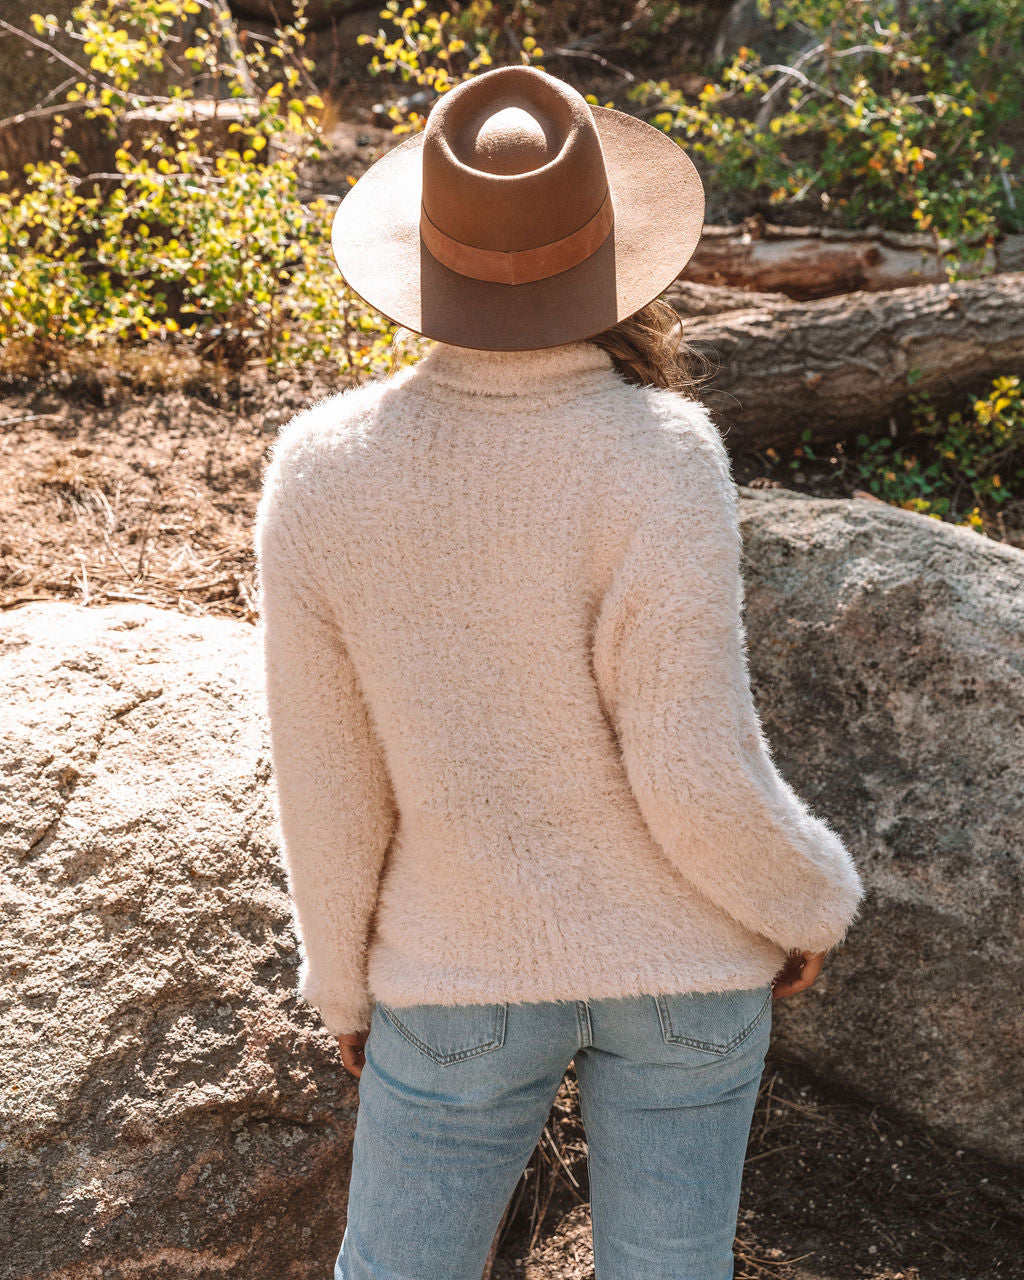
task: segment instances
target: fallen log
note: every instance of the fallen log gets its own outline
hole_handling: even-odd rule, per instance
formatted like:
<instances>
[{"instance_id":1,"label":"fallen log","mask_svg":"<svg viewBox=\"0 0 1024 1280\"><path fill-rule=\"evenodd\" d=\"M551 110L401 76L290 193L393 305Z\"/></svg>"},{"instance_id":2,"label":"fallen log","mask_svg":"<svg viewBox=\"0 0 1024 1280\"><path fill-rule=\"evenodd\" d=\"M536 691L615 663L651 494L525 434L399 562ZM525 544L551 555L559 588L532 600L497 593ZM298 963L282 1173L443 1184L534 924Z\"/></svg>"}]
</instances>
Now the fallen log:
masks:
<instances>
[{"instance_id":1,"label":"fallen log","mask_svg":"<svg viewBox=\"0 0 1024 1280\"><path fill-rule=\"evenodd\" d=\"M882 291L948 280L942 255L954 251L953 242L924 234L887 231L874 227L861 230L773 225L755 216L734 227L706 226L697 249L679 278L685 282L766 292L780 292L792 299L809 300L859 290ZM1007 236L988 247L982 259L961 265L959 274L966 279L1024 270L1024 235Z\"/></svg>"},{"instance_id":2,"label":"fallen log","mask_svg":"<svg viewBox=\"0 0 1024 1280\"><path fill-rule=\"evenodd\" d=\"M686 340L718 370L700 392L719 423L731 450L794 444L808 427L814 441L841 440L855 430L874 430L905 405L911 393L927 392L939 402L978 380L1024 370L1024 271L976 281L908 287L881 293L865 292L807 302L779 302L702 317L687 317Z\"/></svg>"},{"instance_id":3,"label":"fallen log","mask_svg":"<svg viewBox=\"0 0 1024 1280\"><path fill-rule=\"evenodd\" d=\"M684 278L677 278L665 292L664 297L682 317L712 316L732 311L760 308L786 310L791 306L791 300L777 293L759 293L736 288L692 282Z\"/></svg>"}]
</instances>

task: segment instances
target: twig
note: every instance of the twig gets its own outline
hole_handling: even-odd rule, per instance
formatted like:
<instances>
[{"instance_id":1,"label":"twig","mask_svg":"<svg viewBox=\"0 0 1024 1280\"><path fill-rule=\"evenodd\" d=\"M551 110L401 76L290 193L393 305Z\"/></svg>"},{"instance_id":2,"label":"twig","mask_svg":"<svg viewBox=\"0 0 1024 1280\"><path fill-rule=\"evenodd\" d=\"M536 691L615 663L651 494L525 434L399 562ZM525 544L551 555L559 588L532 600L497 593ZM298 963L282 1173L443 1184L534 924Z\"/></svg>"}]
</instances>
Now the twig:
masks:
<instances>
[{"instance_id":1,"label":"twig","mask_svg":"<svg viewBox=\"0 0 1024 1280\"><path fill-rule=\"evenodd\" d=\"M755 1264L755 1265L779 1268L789 1266L795 1263L811 1257L815 1256L815 1250L808 1253L794 1258L777 1261L769 1259L756 1257L756 1256L747 1252L743 1255L746 1260Z\"/></svg>"},{"instance_id":2,"label":"twig","mask_svg":"<svg viewBox=\"0 0 1024 1280\"><path fill-rule=\"evenodd\" d=\"M0 420L0 428L7 427L22 423L61 416L59 412L53 412L49 413L36 413L25 415L19 417Z\"/></svg>"},{"instance_id":3,"label":"twig","mask_svg":"<svg viewBox=\"0 0 1024 1280\"><path fill-rule=\"evenodd\" d=\"M234 23L234 19L226 7L219 11L205 0L199 0L207 9L217 14L218 25L229 50L234 69L240 77L251 97L260 101L259 92L251 74L248 62L241 48Z\"/></svg>"},{"instance_id":4,"label":"twig","mask_svg":"<svg viewBox=\"0 0 1024 1280\"><path fill-rule=\"evenodd\" d=\"M856 106L855 100L840 92L832 90L807 76L795 67L791 67L784 64L772 64L763 68L764 72L775 71L784 72L790 79L796 79L805 86L816 90L824 96L837 100L850 107ZM776 83L781 84L785 83L784 79ZM766 97L771 97L771 92Z\"/></svg>"},{"instance_id":5,"label":"twig","mask_svg":"<svg viewBox=\"0 0 1024 1280\"><path fill-rule=\"evenodd\" d=\"M120 567L127 577L131 580L132 576L131 572L127 567L110 541L107 531L105 529L102 531L105 544L109 553Z\"/></svg>"},{"instance_id":6,"label":"twig","mask_svg":"<svg viewBox=\"0 0 1024 1280\"><path fill-rule=\"evenodd\" d=\"M0 601L0 609L4 610L25 604L30 603L47 601L53 598L51 594L37 594L33 595L14 596Z\"/></svg>"},{"instance_id":7,"label":"twig","mask_svg":"<svg viewBox=\"0 0 1024 1280\"><path fill-rule=\"evenodd\" d=\"M102 588L102 595L106 598L112 600L127 600L140 602L160 607L159 601L156 597L127 591L119 591Z\"/></svg>"},{"instance_id":8,"label":"twig","mask_svg":"<svg viewBox=\"0 0 1024 1280\"><path fill-rule=\"evenodd\" d=\"M0 120L0 131L10 126L17 126L31 119L43 118L60 113L83 109L91 104L86 100L69 103L65 102L52 104L46 107L37 107L7 118Z\"/></svg>"},{"instance_id":9,"label":"twig","mask_svg":"<svg viewBox=\"0 0 1024 1280\"><path fill-rule=\"evenodd\" d=\"M757 1161L791 1149L797 1149L801 1144L794 1143L772 1149L747 1158L743 1164L748 1165Z\"/></svg>"},{"instance_id":10,"label":"twig","mask_svg":"<svg viewBox=\"0 0 1024 1280\"><path fill-rule=\"evenodd\" d=\"M62 62L81 76L92 82L97 84L97 79L90 70L75 62L60 51L29 33L0 18L0 28L23 39L53 57Z\"/></svg>"},{"instance_id":11,"label":"twig","mask_svg":"<svg viewBox=\"0 0 1024 1280\"><path fill-rule=\"evenodd\" d=\"M1006 170L1000 169L999 176L1004 188L1010 209L1016 212L1017 207L1016 201L1013 195L1011 185Z\"/></svg>"},{"instance_id":12,"label":"twig","mask_svg":"<svg viewBox=\"0 0 1024 1280\"><path fill-rule=\"evenodd\" d=\"M611 70L621 75L630 83L635 83L637 78L633 73L607 59L601 55L591 51L580 49L574 49L570 47L560 47L548 52L548 57L555 56L570 58L575 57L594 61L606 69Z\"/></svg>"},{"instance_id":13,"label":"twig","mask_svg":"<svg viewBox=\"0 0 1024 1280\"><path fill-rule=\"evenodd\" d=\"M99 100L98 98L84 98L74 102L61 102L44 107L40 106L7 118L0 121L0 129L9 126L16 126L29 119L46 117L57 113L77 111L94 107ZM202 99L183 99L160 95L133 95L134 112L154 105L163 105L180 104L186 101L198 102ZM120 176L118 175L93 175L97 176ZM194 113L190 119L195 119Z\"/></svg>"},{"instance_id":14,"label":"twig","mask_svg":"<svg viewBox=\"0 0 1024 1280\"><path fill-rule=\"evenodd\" d=\"M770 1080L767 1094L765 1116L760 1137L763 1142L770 1120L772 1108L774 1086L779 1077L777 1073L773 1073ZM767 469L767 460L764 464Z\"/></svg>"},{"instance_id":15,"label":"twig","mask_svg":"<svg viewBox=\"0 0 1024 1280\"><path fill-rule=\"evenodd\" d=\"M247 582L240 575L236 581L237 593L242 600L247 610L254 615L258 615L258 601L254 599L253 594L249 589Z\"/></svg>"},{"instance_id":16,"label":"twig","mask_svg":"<svg viewBox=\"0 0 1024 1280\"><path fill-rule=\"evenodd\" d=\"M547 1141L558 1161L561 1165L572 1184L575 1189L580 1190L580 1185L562 1156L557 1144L554 1140L547 1125L546 1125L543 1131L543 1136Z\"/></svg>"}]
</instances>

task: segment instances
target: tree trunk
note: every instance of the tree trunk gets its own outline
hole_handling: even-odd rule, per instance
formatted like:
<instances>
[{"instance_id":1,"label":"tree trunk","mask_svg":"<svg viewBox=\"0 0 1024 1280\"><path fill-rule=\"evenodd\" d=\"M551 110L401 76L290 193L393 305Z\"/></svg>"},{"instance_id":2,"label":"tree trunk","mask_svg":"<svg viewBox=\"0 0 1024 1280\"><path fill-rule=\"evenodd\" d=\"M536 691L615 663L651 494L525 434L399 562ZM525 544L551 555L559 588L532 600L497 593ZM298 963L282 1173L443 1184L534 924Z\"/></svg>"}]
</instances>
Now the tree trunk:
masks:
<instances>
[{"instance_id":1,"label":"tree trunk","mask_svg":"<svg viewBox=\"0 0 1024 1280\"><path fill-rule=\"evenodd\" d=\"M682 317L713 317L729 311L761 309L785 311L793 304L790 299L778 293L759 293L737 288L691 282L684 278L677 278L666 291L664 297Z\"/></svg>"},{"instance_id":2,"label":"tree trunk","mask_svg":"<svg viewBox=\"0 0 1024 1280\"><path fill-rule=\"evenodd\" d=\"M877 428L915 392L927 392L939 401L982 379L1024 371L1024 273L1011 273L974 281L903 288L881 293L865 292L809 302L763 301L751 308L689 318L685 337L698 352L709 355L717 373L701 388L701 396L713 411L731 449L754 449L797 442L806 427L816 441L842 439L855 430ZM695 298L691 290L683 290L684 305Z\"/></svg>"},{"instance_id":3,"label":"tree trunk","mask_svg":"<svg viewBox=\"0 0 1024 1280\"><path fill-rule=\"evenodd\" d=\"M951 242L920 233L887 232L875 228L864 230L776 226L754 217L735 227L708 226L680 279L694 283L768 292L780 292L793 299L810 300L858 290L884 291L921 284L947 282L941 253L953 249ZM959 275L971 279L995 272L1024 271L1024 235L1002 237L977 263L964 264Z\"/></svg>"}]
</instances>

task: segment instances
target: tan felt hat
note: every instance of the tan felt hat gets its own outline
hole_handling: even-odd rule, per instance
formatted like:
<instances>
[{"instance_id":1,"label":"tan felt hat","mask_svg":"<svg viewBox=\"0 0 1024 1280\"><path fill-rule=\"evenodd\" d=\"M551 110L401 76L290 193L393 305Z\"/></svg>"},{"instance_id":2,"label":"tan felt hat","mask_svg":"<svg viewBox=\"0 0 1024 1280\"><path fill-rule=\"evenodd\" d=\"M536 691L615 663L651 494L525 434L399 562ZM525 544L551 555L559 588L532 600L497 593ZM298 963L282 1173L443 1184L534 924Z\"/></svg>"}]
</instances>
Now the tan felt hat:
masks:
<instances>
[{"instance_id":1,"label":"tan felt hat","mask_svg":"<svg viewBox=\"0 0 1024 1280\"><path fill-rule=\"evenodd\" d=\"M639 310L666 289L692 255L702 233L705 202L701 179L686 153L660 130L623 112L590 105L572 86L536 68L518 65L493 69L459 84L436 100L423 129L378 159L346 194L334 217L332 236L334 256L349 287L376 311L409 330L453 345L486 350L538 349L589 338Z\"/></svg>"}]
</instances>

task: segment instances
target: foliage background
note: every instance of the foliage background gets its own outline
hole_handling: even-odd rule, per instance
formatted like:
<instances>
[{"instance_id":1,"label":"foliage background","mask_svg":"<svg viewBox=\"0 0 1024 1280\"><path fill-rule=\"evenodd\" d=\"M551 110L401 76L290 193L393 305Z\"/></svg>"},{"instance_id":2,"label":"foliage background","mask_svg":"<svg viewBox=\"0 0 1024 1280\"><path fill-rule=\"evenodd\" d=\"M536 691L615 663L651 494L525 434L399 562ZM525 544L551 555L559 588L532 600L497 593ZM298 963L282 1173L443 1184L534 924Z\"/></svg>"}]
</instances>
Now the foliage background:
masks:
<instances>
[{"instance_id":1,"label":"foliage background","mask_svg":"<svg viewBox=\"0 0 1024 1280\"><path fill-rule=\"evenodd\" d=\"M0 196L0 368L10 377L44 377L91 359L139 371L129 354L155 342L231 371L326 366L348 380L374 375L418 353L398 346L394 327L345 288L330 254L330 222L338 196L302 202L299 176L320 157L338 109L306 51L309 29L304 0L265 38L243 31L219 0L81 0L65 23L40 13L28 35L43 42L61 33L79 50L63 100L49 115L53 139L49 157L2 176ZM780 0L758 0L757 40L712 56L706 6L658 0L600 5L472 0L439 8L423 0L386 0L376 33L360 35L368 74L381 84L382 117L398 135L422 128L431 102L471 74L514 61L596 81L588 100L637 113L689 149L718 207L739 218L758 211L777 221L926 232L952 280L1000 237L1024 232L1019 156L1023 97L1024 7L1012 0ZM883 430L850 443L854 469L868 489L886 501L993 532L993 517L1024 482L1024 422L1019 369L986 386L969 388L952 416L914 399L912 441L898 446ZM770 452L761 461L793 476L831 465L806 442L785 460Z\"/></svg>"}]
</instances>

